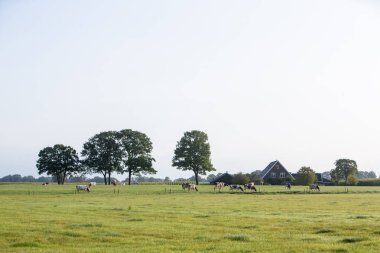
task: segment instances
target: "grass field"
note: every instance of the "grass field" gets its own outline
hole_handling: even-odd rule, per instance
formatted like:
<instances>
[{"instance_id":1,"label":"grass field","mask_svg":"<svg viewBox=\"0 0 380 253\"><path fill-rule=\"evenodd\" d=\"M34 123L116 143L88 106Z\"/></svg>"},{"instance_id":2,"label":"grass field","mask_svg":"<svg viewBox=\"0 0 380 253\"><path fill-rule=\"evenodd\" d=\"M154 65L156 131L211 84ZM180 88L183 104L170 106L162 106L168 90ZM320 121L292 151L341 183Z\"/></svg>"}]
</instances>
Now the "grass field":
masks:
<instances>
[{"instance_id":1,"label":"grass field","mask_svg":"<svg viewBox=\"0 0 380 253\"><path fill-rule=\"evenodd\" d=\"M198 192L183 192L180 186L169 185L97 186L89 193L83 192L75 194L75 186L68 184L63 186L51 185L44 187L38 184L0 184L0 252L7 252L380 252L380 187L322 187L321 194L304 190L305 186L293 187L291 192L280 186L260 186L260 193L230 193L227 188L220 193L214 193L212 186L203 185Z\"/></svg>"}]
</instances>

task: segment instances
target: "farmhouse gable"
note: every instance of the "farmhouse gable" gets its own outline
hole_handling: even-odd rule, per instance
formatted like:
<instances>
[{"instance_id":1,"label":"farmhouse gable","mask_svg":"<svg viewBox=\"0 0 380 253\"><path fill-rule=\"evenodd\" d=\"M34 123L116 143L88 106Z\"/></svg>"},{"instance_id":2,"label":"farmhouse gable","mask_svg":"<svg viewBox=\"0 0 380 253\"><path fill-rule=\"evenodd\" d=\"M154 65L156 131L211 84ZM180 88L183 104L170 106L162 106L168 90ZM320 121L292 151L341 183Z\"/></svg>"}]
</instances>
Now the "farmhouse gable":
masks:
<instances>
[{"instance_id":1,"label":"farmhouse gable","mask_svg":"<svg viewBox=\"0 0 380 253\"><path fill-rule=\"evenodd\" d=\"M281 179L285 180L285 179L290 177L291 179L295 179L294 178L281 163L277 160L268 164L268 165L261 173L260 177L262 181L266 181L276 179Z\"/></svg>"}]
</instances>

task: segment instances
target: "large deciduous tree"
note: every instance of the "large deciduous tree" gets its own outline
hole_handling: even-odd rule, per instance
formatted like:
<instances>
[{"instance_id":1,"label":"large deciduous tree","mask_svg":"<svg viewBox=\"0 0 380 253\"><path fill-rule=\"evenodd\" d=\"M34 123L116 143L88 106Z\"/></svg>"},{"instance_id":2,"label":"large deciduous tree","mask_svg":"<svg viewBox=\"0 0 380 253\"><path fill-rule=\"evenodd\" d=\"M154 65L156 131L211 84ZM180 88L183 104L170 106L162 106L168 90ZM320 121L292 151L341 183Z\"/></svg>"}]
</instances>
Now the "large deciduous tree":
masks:
<instances>
[{"instance_id":1,"label":"large deciduous tree","mask_svg":"<svg viewBox=\"0 0 380 253\"><path fill-rule=\"evenodd\" d=\"M337 177L342 178L345 180L345 184L346 184L348 183L348 179L350 175L356 175L358 171L356 161L348 159L340 159L335 162L335 169L332 171L334 175L337 175Z\"/></svg>"},{"instance_id":2,"label":"large deciduous tree","mask_svg":"<svg viewBox=\"0 0 380 253\"><path fill-rule=\"evenodd\" d=\"M181 170L185 171L189 170L194 172L197 186L198 184L198 175L206 175L206 172L215 171L215 170L211 162L211 158L210 143L209 145L207 134L201 131L194 130L189 132L185 132L184 135L177 144L172 161L172 166L174 166Z\"/></svg>"},{"instance_id":3,"label":"large deciduous tree","mask_svg":"<svg viewBox=\"0 0 380 253\"><path fill-rule=\"evenodd\" d=\"M128 172L128 184L131 184L131 176L139 174L154 174L157 172L152 166L153 161L155 161L151 154L153 148L150 139L146 134L136 131L129 129L125 129L118 132L118 139L122 153L122 163L124 167L123 172Z\"/></svg>"},{"instance_id":4,"label":"large deciduous tree","mask_svg":"<svg viewBox=\"0 0 380 253\"><path fill-rule=\"evenodd\" d=\"M297 184L304 185L308 185L314 183L316 179L316 175L314 169L313 171L310 167L302 166L297 173L296 182Z\"/></svg>"},{"instance_id":5,"label":"large deciduous tree","mask_svg":"<svg viewBox=\"0 0 380 253\"><path fill-rule=\"evenodd\" d=\"M72 175L80 172L81 166L76 150L69 146L65 146L61 144L57 144L52 147L47 147L41 150L38 154L39 158L36 165L39 174L45 173L56 177L58 184L64 184L65 180L68 175Z\"/></svg>"},{"instance_id":6,"label":"large deciduous tree","mask_svg":"<svg viewBox=\"0 0 380 253\"><path fill-rule=\"evenodd\" d=\"M103 175L105 184L111 184L111 172L122 172L122 161L123 153L120 147L118 140L118 132L114 131L108 131L106 132L102 132L92 137L84 144L83 149L81 153L84 158L83 160L83 164L89 172L96 173L100 173ZM107 180L107 175L108 177L108 183Z\"/></svg>"}]
</instances>

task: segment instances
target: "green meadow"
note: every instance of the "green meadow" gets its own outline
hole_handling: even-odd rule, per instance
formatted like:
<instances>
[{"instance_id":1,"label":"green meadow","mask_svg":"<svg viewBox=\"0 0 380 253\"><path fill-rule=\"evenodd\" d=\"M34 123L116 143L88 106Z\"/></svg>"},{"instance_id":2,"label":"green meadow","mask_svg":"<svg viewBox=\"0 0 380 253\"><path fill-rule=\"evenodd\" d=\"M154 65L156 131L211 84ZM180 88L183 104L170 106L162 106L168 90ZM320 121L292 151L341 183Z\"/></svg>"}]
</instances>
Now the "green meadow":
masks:
<instances>
[{"instance_id":1,"label":"green meadow","mask_svg":"<svg viewBox=\"0 0 380 253\"><path fill-rule=\"evenodd\" d=\"M75 184L41 186L40 184L28 184L0 184L0 252L340 252L380 252L380 187L321 187L321 192L311 192L302 186L292 187L291 192L280 186L259 186L259 193L241 192L231 192L226 188L220 192L214 192L213 186L201 185L198 192L183 191L179 185L152 185L112 186L98 185L89 193L84 192L75 193Z\"/></svg>"}]
</instances>

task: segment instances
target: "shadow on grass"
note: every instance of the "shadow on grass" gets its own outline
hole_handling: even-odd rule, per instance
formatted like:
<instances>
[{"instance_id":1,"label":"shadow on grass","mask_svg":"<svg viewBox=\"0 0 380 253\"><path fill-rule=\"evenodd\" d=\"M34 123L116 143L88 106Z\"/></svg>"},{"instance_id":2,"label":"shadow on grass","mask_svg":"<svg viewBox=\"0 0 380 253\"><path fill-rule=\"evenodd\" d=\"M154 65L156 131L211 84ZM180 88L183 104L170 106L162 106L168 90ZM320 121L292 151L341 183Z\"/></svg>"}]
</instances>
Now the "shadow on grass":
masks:
<instances>
[{"instance_id":1,"label":"shadow on grass","mask_svg":"<svg viewBox=\"0 0 380 253\"><path fill-rule=\"evenodd\" d=\"M351 237L349 238L345 238L340 241L340 242L347 243L356 243L368 240L368 238L362 237Z\"/></svg>"},{"instance_id":2,"label":"shadow on grass","mask_svg":"<svg viewBox=\"0 0 380 253\"><path fill-rule=\"evenodd\" d=\"M14 247L39 247L40 245L38 243L34 242L17 242L19 243L15 243L10 246Z\"/></svg>"},{"instance_id":3,"label":"shadow on grass","mask_svg":"<svg viewBox=\"0 0 380 253\"><path fill-rule=\"evenodd\" d=\"M235 241L250 241L250 240L249 236L242 234L235 234L233 235L227 235L223 238L230 240Z\"/></svg>"},{"instance_id":4,"label":"shadow on grass","mask_svg":"<svg viewBox=\"0 0 380 253\"><path fill-rule=\"evenodd\" d=\"M102 227L102 224L95 224L88 223L84 224L73 224L66 226L70 228L86 227L88 228L89 227Z\"/></svg>"}]
</instances>

